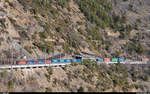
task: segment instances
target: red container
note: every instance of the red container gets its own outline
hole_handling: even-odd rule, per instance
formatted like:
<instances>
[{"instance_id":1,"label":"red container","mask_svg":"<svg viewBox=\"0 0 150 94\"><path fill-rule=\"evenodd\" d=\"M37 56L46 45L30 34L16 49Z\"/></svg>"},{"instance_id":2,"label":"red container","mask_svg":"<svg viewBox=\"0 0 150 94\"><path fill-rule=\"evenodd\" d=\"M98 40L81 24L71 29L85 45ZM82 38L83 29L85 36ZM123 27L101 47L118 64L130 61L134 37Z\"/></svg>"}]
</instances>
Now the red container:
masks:
<instances>
[{"instance_id":1,"label":"red container","mask_svg":"<svg viewBox=\"0 0 150 94\"><path fill-rule=\"evenodd\" d=\"M34 61L34 63L38 63L38 61Z\"/></svg>"},{"instance_id":2,"label":"red container","mask_svg":"<svg viewBox=\"0 0 150 94\"><path fill-rule=\"evenodd\" d=\"M51 60L46 60L45 63L51 63Z\"/></svg>"},{"instance_id":3,"label":"red container","mask_svg":"<svg viewBox=\"0 0 150 94\"><path fill-rule=\"evenodd\" d=\"M142 61L149 61L149 59L144 59L146 58L142 59Z\"/></svg>"},{"instance_id":4,"label":"red container","mask_svg":"<svg viewBox=\"0 0 150 94\"><path fill-rule=\"evenodd\" d=\"M27 62L25 61L21 61L17 62L17 64L27 64Z\"/></svg>"},{"instance_id":5,"label":"red container","mask_svg":"<svg viewBox=\"0 0 150 94\"><path fill-rule=\"evenodd\" d=\"M108 58L105 58L104 61L112 61Z\"/></svg>"}]
</instances>

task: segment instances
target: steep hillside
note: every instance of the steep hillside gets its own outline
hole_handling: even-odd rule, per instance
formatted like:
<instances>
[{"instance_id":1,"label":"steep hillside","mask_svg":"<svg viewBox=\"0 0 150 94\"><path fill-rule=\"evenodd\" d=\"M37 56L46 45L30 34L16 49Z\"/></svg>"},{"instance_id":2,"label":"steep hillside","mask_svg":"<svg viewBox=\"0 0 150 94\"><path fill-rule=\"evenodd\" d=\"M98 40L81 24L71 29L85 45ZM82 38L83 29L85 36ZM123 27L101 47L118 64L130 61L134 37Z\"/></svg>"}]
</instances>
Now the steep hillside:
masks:
<instances>
[{"instance_id":1,"label":"steep hillside","mask_svg":"<svg viewBox=\"0 0 150 94\"><path fill-rule=\"evenodd\" d=\"M1 38L5 39L1 43L0 48L5 57L10 51L6 49L11 49L12 45L14 45L11 40L12 38L17 44L17 46L15 45L14 53L19 56L23 56L25 55L30 58L43 58L45 54L47 57L55 54L63 52L69 54L75 53L79 53L82 51L96 54L103 57L122 57L126 58L139 59L145 56L150 57L149 38L150 35L148 31L149 27L149 4L148 0L135 0L137 1L129 0L83 0L23 0L1 0L0 4L1 6L0 14L1 24L0 28L1 32Z\"/></svg>"},{"instance_id":2,"label":"steep hillside","mask_svg":"<svg viewBox=\"0 0 150 94\"><path fill-rule=\"evenodd\" d=\"M10 63L8 62L13 56L13 60L22 58L31 59L49 58L50 57L57 54L62 53L68 54L67 58L73 54L77 54L83 52L92 53L104 58L109 57L109 58L116 57L131 59L137 59L139 60L145 56L150 58L150 35L149 31L150 27L150 4L149 0L0 0L0 54L1 52L0 61L0 65L3 63ZM143 65L98 65L94 62L84 61L83 64L76 64L62 68L34 69L15 70L11 71L5 71L1 70L0 77L0 91L47 91L98 91L146 91L150 90L150 84L149 80L150 76L149 70L150 68L149 64Z\"/></svg>"},{"instance_id":3,"label":"steep hillside","mask_svg":"<svg viewBox=\"0 0 150 94\"><path fill-rule=\"evenodd\" d=\"M70 65L63 68L59 67L54 68L42 69L27 69L19 70L21 69L10 71L1 71L0 74L0 91L7 92L7 91L18 92L47 92L70 92L68 91L77 92L79 91L82 92L86 91L91 92L149 92L150 88L150 78L149 80L150 75L149 71L150 67L150 65L124 65L120 64L116 66L117 65L98 65L94 62L84 61L83 64L79 64L75 63L74 65Z\"/></svg>"}]
</instances>

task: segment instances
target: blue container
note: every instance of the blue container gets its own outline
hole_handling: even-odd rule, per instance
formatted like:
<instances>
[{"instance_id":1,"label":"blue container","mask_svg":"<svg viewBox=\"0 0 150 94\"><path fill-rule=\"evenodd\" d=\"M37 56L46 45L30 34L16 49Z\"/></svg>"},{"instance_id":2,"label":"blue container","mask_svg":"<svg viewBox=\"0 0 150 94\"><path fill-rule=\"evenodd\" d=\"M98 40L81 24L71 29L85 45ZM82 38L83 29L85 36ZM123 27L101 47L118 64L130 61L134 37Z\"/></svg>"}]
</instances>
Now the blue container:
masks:
<instances>
[{"instance_id":1,"label":"blue container","mask_svg":"<svg viewBox=\"0 0 150 94\"><path fill-rule=\"evenodd\" d=\"M76 62L82 62L82 59L76 59Z\"/></svg>"},{"instance_id":2,"label":"blue container","mask_svg":"<svg viewBox=\"0 0 150 94\"><path fill-rule=\"evenodd\" d=\"M55 64L56 63L60 63L60 60L56 60Z\"/></svg>"},{"instance_id":3,"label":"blue container","mask_svg":"<svg viewBox=\"0 0 150 94\"><path fill-rule=\"evenodd\" d=\"M96 61L99 62L104 62L103 58L97 58Z\"/></svg>"},{"instance_id":4,"label":"blue container","mask_svg":"<svg viewBox=\"0 0 150 94\"><path fill-rule=\"evenodd\" d=\"M76 62L76 59L72 59L72 62Z\"/></svg>"},{"instance_id":5,"label":"blue container","mask_svg":"<svg viewBox=\"0 0 150 94\"><path fill-rule=\"evenodd\" d=\"M60 59L56 60L52 60L52 63L63 63L65 61L63 59Z\"/></svg>"},{"instance_id":6,"label":"blue container","mask_svg":"<svg viewBox=\"0 0 150 94\"><path fill-rule=\"evenodd\" d=\"M56 61L52 60L51 59L51 63L54 63Z\"/></svg>"},{"instance_id":7,"label":"blue container","mask_svg":"<svg viewBox=\"0 0 150 94\"><path fill-rule=\"evenodd\" d=\"M73 62L73 59L70 59L70 62Z\"/></svg>"},{"instance_id":8,"label":"blue container","mask_svg":"<svg viewBox=\"0 0 150 94\"><path fill-rule=\"evenodd\" d=\"M68 59L64 59L64 63L67 63L68 61Z\"/></svg>"},{"instance_id":9,"label":"blue container","mask_svg":"<svg viewBox=\"0 0 150 94\"><path fill-rule=\"evenodd\" d=\"M66 63L71 62L71 59L64 59L65 64Z\"/></svg>"},{"instance_id":10,"label":"blue container","mask_svg":"<svg viewBox=\"0 0 150 94\"><path fill-rule=\"evenodd\" d=\"M57 63L59 61L55 60L52 60L52 63Z\"/></svg>"},{"instance_id":11,"label":"blue container","mask_svg":"<svg viewBox=\"0 0 150 94\"><path fill-rule=\"evenodd\" d=\"M44 61L38 61L38 63L44 63Z\"/></svg>"},{"instance_id":12,"label":"blue container","mask_svg":"<svg viewBox=\"0 0 150 94\"><path fill-rule=\"evenodd\" d=\"M60 63L64 63L64 59L60 59Z\"/></svg>"},{"instance_id":13,"label":"blue container","mask_svg":"<svg viewBox=\"0 0 150 94\"><path fill-rule=\"evenodd\" d=\"M75 62L82 62L82 59L73 59L70 61Z\"/></svg>"},{"instance_id":14,"label":"blue container","mask_svg":"<svg viewBox=\"0 0 150 94\"><path fill-rule=\"evenodd\" d=\"M67 63L72 61L69 59L64 59L64 63Z\"/></svg>"},{"instance_id":15,"label":"blue container","mask_svg":"<svg viewBox=\"0 0 150 94\"><path fill-rule=\"evenodd\" d=\"M127 60L125 59L120 59L119 57L119 62L125 62Z\"/></svg>"},{"instance_id":16,"label":"blue container","mask_svg":"<svg viewBox=\"0 0 150 94\"><path fill-rule=\"evenodd\" d=\"M32 60L27 61L28 64L34 64L34 61Z\"/></svg>"}]
</instances>

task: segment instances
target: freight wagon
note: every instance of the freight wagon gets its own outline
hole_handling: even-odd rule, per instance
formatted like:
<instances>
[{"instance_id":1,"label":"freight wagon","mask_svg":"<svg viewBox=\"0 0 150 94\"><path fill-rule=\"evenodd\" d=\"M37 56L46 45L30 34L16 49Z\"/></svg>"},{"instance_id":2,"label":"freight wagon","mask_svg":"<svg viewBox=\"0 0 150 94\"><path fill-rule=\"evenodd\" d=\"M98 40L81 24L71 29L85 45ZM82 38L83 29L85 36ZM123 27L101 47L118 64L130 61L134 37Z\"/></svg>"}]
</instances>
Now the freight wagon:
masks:
<instances>
[{"instance_id":1,"label":"freight wagon","mask_svg":"<svg viewBox=\"0 0 150 94\"><path fill-rule=\"evenodd\" d=\"M119 58L118 61L121 62L125 62L126 60L127 59L123 59Z\"/></svg>"},{"instance_id":2,"label":"freight wagon","mask_svg":"<svg viewBox=\"0 0 150 94\"><path fill-rule=\"evenodd\" d=\"M51 60L46 60L45 63L51 63Z\"/></svg>"},{"instance_id":3,"label":"freight wagon","mask_svg":"<svg viewBox=\"0 0 150 94\"><path fill-rule=\"evenodd\" d=\"M41 63L46 63L42 60L38 61L39 65Z\"/></svg>"},{"instance_id":4,"label":"freight wagon","mask_svg":"<svg viewBox=\"0 0 150 94\"><path fill-rule=\"evenodd\" d=\"M118 62L118 58L112 58L111 61L114 62Z\"/></svg>"},{"instance_id":5,"label":"freight wagon","mask_svg":"<svg viewBox=\"0 0 150 94\"><path fill-rule=\"evenodd\" d=\"M149 61L149 59L147 58L143 58L142 61Z\"/></svg>"},{"instance_id":6,"label":"freight wagon","mask_svg":"<svg viewBox=\"0 0 150 94\"><path fill-rule=\"evenodd\" d=\"M72 62L82 62L82 59L72 59Z\"/></svg>"},{"instance_id":7,"label":"freight wagon","mask_svg":"<svg viewBox=\"0 0 150 94\"><path fill-rule=\"evenodd\" d=\"M21 61L17 61L17 64L37 64L52 63L64 63L77 62L81 62L84 60L82 58L78 59L80 58L76 59L59 59L45 60L43 59L39 60L35 60ZM118 62L122 63L125 63L127 60L128 62L128 60L121 58L96 58L95 61L99 63L105 63L109 64L114 63L120 63ZM142 61L147 63L149 60L148 58L144 58L140 61ZM91 61L94 59L90 59Z\"/></svg>"},{"instance_id":8,"label":"freight wagon","mask_svg":"<svg viewBox=\"0 0 150 94\"><path fill-rule=\"evenodd\" d=\"M101 63L105 61L104 60L103 58L97 58L96 61L97 62Z\"/></svg>"},{"instance_id":9,"label":"freight wagon","mask_svg":"<svg viewBox=\"0 0 150 94\"><path fill-rule=\"evenodd\" d=\"M27 61L17 61L16 63L20 65L25 64L27 64Z\"/></svg>"},{"instance_id":10,"label":"freight wagon","mask_svg":"<svg viewBox=\"0 0 150 94\"><path fill-rule=\"evenodd\" d=\"M26 62L28 63L26 64L34 64L36 62L32 60L30 60Z\"/></svg>"},{"instance_id":11,"label":"freight wagon","mask_svg":"<svg viewBox=\"0 0 150 94\"><path fill-rule=\"evenodd\" d=\"M104 58L105 63L106 62L110 62L112 60L108 58Z\"/></svg>"},{"instance_id":12,"label":"freight wagon","mask_svg":"<svg viewBox=\"0 0 150 94\"><path fill-rule=\"evenodd\" d=\"M72 59L64 59L64 63L68 63L72 62Z\"/></svg>"},{"instance_id":13,"label":"freight wagon","mask_svg":"<svg viewBox=\"0 0 150 94\"><path fill-rule=\"evenodd\" d=\"M147 63L148 63L149 59L148 58L144 58L143 57L142 62Z\"/></svg>"}]
</instances>

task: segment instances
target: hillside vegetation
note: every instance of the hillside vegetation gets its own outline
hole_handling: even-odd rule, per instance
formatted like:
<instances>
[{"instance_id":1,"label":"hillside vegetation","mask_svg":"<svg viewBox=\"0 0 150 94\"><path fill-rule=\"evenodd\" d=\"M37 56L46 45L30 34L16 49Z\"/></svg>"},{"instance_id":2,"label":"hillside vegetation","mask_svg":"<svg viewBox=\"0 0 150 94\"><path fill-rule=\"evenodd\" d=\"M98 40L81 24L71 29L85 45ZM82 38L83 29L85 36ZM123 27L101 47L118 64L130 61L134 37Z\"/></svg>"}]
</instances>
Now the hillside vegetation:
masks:
<instances>
[{"instance_id":1,"label":"hillside vegetation","mask_svg":"<svg viewBox=\"0 0 150 94\"><path fill-rule=\"evenodd\" d=\"M141 92L149 92L150 87L149 82L149 76L150 78L149 69L149 64L145 65L126 65L122 64L114 65L104 65L106 64L99 65L95 62L91 62L87 60L88 61L83 61L81 64L75 63L71 65L67 66L63 68L59 67L55 68L39 69L26 69L20 70L6 71L1 71L0 74L0 84L1 91L11 91L15 92L19 91L24 92L53 92L62 92L60 91L67 92L71 91L74 92L109 92L136 92L134 91Z\"/></svg>"},{"instance_id":2,"label":"hillside vegetation","mask_svg":"<svg viewBox=\"0 0 150 94\"><path fill-rule=\"evenodd\" d=\"M13 56L13 60L22 58L25 56L29 59L39 59L48 58L54 55L58 54L63 53L67 54L67 57L71 57L72 54L78 54L82 52L92 53L99 56L103 58L123 58L136 60L140 60L144 57L150 58L150 34L148 30L150 30L150 4L149 0L0 0L0 50L1 54L0 59L0 64L9 64L9 63ZM146 91L150 90L149 81L149 74L150 69L149 65L120 65L122 64L114 65L97 65L95 62L85 61L81 64L74 63L73 65L62 68L35 69L13 70L13 72L9 71L1 71L0 76L0 90L4 92L7 91L44 91L48 92L55 91L102 91Z\"/></svg>"},{"instance_id":3,"label":"hillside vegetation","mask_svg":"<svg viewBox=\"0 0 150 94\"><path fill-rule=\"evenodd\" d=\"M82 51L96 54L103 57L120 57L125 58L140 59L144 57L144 56L149 57L149 33L142 28L144 24L146 30L150 26L145 26L148 22L148 4L147 0L143 0L135 1L130 0L126 1L122 0L113 0L115 1L107 0L29 0L3 0L1 1L3 13L5 16L2 21L1 25L2 37L9 40L2 36L8 35L12 37L18 37L21 39L17 42L27 51L31 54L32 58L42 58L46 54L47 56L59 53L61 52L69 54L82 52ZM1 49L5 48L2 46L8 45L9 41L2 41L1 44ZM145 15L145 20L141 16L144 11ZM57 47L56 43L63 43ZM134 6L139 5L138 8ZM135 18L132 17L135 16Z\"/></svg>"}]
</instances>

